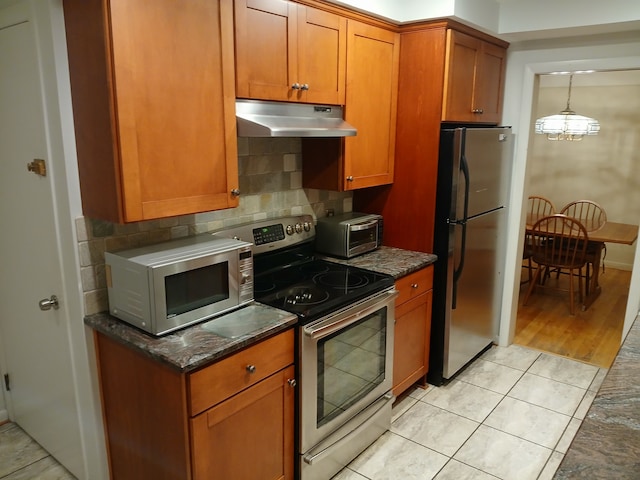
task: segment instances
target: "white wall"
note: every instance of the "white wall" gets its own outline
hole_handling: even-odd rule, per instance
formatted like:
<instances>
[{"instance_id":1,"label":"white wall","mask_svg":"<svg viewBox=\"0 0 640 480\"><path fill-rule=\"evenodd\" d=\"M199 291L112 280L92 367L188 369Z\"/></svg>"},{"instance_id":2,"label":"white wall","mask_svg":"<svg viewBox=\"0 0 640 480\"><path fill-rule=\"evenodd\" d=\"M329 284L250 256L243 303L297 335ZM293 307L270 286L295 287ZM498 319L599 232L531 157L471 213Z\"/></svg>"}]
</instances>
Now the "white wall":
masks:
<instances>
[{"instance_id":1,"label":"white wall","mask_svg":"<svg viewBox=\"0 0 640 480\"><path fill-rule=\"evenodd\" d=\"M523 200L528 194L525 183L528 156L533 126L532 122L534 99L537 87L535 75L554 71L636 69L640 68L640 36L636 35L614 36L579 39L532 42L515 46L508 51L503 123L513 126L516 142L508 233L507 264L514 266L513 270L505 272L505 285L500 336L500 343L505 345L511 342L515 329L520 269L516 267L520 263L524 222L522 214ZM640 303L640 256L635 257L624 330L625 336L637 314ZM638 218L633 223L640 223Z\"/></svg>"},{"instance_id":2,"label":"white wall","mask_svg":"<svg viewBox=\"0 0 640 480\"><path fill-rule=\"evenodd\" d=\"M636 0L609 0L605 2L598 0L501 0L498 34L509 37L523 39L563 37L569 35L592 35L605 32L636 30L640 29L640 3Z\"/></svg>"}]
</instances>

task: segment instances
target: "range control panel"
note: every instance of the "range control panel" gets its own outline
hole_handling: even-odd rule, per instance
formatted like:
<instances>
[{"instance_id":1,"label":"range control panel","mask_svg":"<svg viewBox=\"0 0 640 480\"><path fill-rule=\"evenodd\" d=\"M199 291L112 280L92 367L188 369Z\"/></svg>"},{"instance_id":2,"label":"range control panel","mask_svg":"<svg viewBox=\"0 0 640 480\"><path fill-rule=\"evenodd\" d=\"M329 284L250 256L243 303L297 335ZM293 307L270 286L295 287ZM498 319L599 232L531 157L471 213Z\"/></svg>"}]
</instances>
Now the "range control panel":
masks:
<instances>
[{"instance_id":1,"label":"range control panel","mask_svg":"<svg viewBox=\"0 0 640 480\"><path fill-rule=\"evenodd\" d=\"M253 243L255 245L253 254L257 254L290 246L307 241L313 240L315 236L315 230L312 215L298 215L300 216L282 217L248 223L232 227L212 233L213 236L218 236L226 238L233 238Z\"/></svg>"}]
</instances>

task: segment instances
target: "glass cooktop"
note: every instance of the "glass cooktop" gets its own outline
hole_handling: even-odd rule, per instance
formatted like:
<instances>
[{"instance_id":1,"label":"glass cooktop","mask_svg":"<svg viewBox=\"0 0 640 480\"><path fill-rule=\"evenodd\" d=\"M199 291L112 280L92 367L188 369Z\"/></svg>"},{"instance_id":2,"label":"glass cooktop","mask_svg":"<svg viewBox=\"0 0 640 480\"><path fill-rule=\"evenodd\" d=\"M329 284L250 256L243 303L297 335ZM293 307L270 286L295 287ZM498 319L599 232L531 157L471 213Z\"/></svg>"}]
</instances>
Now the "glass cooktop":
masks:
<instances>
[{"instance_id":1,"label":"glass cooktop","mask_svg":"<svg viewBox=\"0 0 640 480\"><path fill-rule=\"evenodd\" d=\"M291 265L263 274L256 274L254 280L254 296L256 301L296 314L302 323L306 323L331 313L394 285L394 280L392 276L354 267L318 259L314 259L303 263Z\"/></svg>"}]
</instances>

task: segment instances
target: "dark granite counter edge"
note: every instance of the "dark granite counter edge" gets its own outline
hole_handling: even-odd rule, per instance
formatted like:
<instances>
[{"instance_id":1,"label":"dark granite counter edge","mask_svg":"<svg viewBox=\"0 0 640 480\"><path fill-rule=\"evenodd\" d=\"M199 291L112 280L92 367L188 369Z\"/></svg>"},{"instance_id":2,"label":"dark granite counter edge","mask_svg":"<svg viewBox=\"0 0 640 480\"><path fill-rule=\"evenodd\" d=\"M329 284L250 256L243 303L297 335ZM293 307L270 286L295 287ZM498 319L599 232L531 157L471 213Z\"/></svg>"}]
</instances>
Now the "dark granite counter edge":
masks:
<instances>
[{"instance_id":1,"label":"dark granite counter edge","mask_svg":"<svg viewBox=\"0 0 640 480\"><path fill-rule=\"evenodd\" d=\"M344 259L326 256L320 256L325 260L366 269L391 275L397 280L398 279L434 263L437 261L437 256L432 254L401 249L394 247L383 246L378 249L349 259Z\"/></svg>"},{"instance_id":2,"label":"dark granite counter edge","mask_svg":"<svg viewBox=\"0 0 640 480\"><path fill-rule=\"evenodd\" d=\"M274 317L273 323L238 338L226 338L206 330L206 322L185 328L161 337L155 337L127 324L105 312L87 316L83 319L86 325L115 341L171 368L182 373L187 373L205 366L267 338L289 329L296 325L298 319L293 315L265 306L255 303L254 308L266 308L280 313Z\"/></svg>"},{"instance_id":3,"label":"dark granite counter edge","mask_svg":"<svg viewBox=\"0 0 640 480\"><path fill-rule=\"evenodd\" d=\"M553 479L640 479L640 321L636 319L601 385L591 406L577 432Z\"/></svg>"}]
</instances>

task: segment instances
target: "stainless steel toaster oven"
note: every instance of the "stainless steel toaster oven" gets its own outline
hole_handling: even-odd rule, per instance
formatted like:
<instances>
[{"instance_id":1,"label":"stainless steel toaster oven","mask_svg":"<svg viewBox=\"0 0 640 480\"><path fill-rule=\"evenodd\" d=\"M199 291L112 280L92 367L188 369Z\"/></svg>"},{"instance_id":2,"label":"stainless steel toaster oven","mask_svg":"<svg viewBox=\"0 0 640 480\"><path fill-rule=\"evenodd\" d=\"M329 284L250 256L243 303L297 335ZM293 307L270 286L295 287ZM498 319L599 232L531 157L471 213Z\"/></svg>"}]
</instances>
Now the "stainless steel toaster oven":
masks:
<instances>
[{"instance_id":1,"label":"stainless steel toaster oven","mask_svg":"<svg viewBox=\"0 0 640 480\"><path fill-rule=\"evenodd\" d=\"M316 228L316 251L329 255L342 258L350 258L376 249L382 245L383 229L383 219L381 215L353 212L342 215L318 218Z\"/></svg>"}]
</instances>

